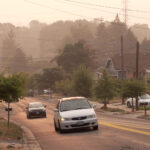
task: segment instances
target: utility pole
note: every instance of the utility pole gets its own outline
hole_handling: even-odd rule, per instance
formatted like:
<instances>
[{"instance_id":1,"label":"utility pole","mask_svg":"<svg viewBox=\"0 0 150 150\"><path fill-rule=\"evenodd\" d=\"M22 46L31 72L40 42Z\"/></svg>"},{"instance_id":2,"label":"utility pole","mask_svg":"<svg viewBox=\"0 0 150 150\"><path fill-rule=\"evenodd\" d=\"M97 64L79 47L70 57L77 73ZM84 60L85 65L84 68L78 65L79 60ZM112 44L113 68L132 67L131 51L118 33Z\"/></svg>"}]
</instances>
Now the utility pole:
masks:
<instances>
[{"instance_id":1,"label":"utility pole","mask_svg":"<svg viewBox=\"0 0 150 150\"><path fill-rule=\"evenodd\" d=\"M125 76L124 73L124 58L123 45L123 36L121 36L121 80L123 80ZM125 99L123 97L122 99L122 104L126 103L125 102Z\"/></svg>"},{"instance_id":2,"label":"utility pole","mask_svg":"<svg viewBox=\"0 0 150 150\"><path fill-rule=\"evenodd\" d=\"M123 14L124 20L125 25L127 25L128 21L128 8L127 10L128 4L128 0L123 0L123 12L124 10Z\"/></svg>"},{"instance_id":3,"label":"utility pole","mask_svg":"<svg viewBox=\"0 0 150 150\"><path fill-rule=\"evenodd\" d=\"M136 77L135 75L136 79L138 79L139 75L139 50L140 46L139 42L137 42L136 47Z\"/></svg>"},{"instance_id":4,"label":"utility pole","mask_svg":"<svg viewBox=\"0 0 150 150\"><path fill-rule=\"evenodd\" d=\"M124 75L124 58L123 45L123 36L121 36L121 79L123 80L125 76Z\"/></svg>"}]
</instances>

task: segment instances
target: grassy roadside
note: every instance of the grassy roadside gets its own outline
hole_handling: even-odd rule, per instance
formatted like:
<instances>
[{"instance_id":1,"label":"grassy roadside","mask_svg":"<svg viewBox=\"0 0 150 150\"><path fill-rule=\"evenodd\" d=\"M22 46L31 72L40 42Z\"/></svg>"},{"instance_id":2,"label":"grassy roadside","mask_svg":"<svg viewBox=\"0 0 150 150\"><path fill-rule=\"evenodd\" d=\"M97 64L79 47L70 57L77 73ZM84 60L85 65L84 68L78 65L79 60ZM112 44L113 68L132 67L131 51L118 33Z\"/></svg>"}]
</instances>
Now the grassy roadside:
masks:
<instances>
[{"instance_id":1,"label":"grassy roadside","mask_svg":"<svg viewBox=\"0 0 150 150\"><path fill-rule=\"evenodd\" d=\"M144 106L142 107L140 107L139 110L145 110ZM150 110L150 106L147 106L146 109L149 110Z\"/></svg>"},{"instance_id":2,"label":"grassy roadside","mask_svg":"<svg viewBox=\"0 0 150 150\"><path fill-rule=\"evenodd\" d=\"M23 137L23 131L20 127L13 123L10 123L10 127L8 130L7 125L7 121L5 119L1 118L0 119L0 140L21 140Z\"/></svg>"},{"instance_id":3,"label":"grassy roadside","mask_svg":"<svg viewBox=\"0 0 150 150\"><path fill-rule=\"evenodd\" d=\"M0 109L4 108L4 106L0 101Z\"/></svg>"},{"instance_id":4,"label":"grassy roadside","mask_svg":"<svg viewBox=\"0 0 150 150\"><path fill-rule=\"evenodd\" d=\"M141 116L136 117L138 118L148 120L150 120L150 115L145 115L147 116L143 115Z\"/></svg>"}]
</instances>

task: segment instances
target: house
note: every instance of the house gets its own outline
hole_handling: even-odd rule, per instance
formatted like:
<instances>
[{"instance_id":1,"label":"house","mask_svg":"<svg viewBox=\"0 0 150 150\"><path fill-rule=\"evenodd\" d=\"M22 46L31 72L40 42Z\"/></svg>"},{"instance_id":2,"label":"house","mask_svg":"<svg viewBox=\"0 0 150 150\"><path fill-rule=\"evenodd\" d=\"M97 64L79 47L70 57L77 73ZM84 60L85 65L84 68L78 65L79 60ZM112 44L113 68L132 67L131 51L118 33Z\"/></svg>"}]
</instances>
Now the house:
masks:
<instances>
[{"instance_id":1,"label":"house","mask_svg":"<svg viewBox=\"0 0 150 150\"><path fill-rule=\"evenodd\" d=\"M124 54L124 72L123 76L128 79L135 78L136 72L136 54L130 53L126 53L128 54ZM112 76L116 78L121 79L122 75L121 66L121 55L119 54L114 55L112 58L110 58L108 59L106 64L106 68L110 74ZM150 53L140 53L139 58L139 77L144 79L145 75L149 76L150 74L147 70L150 70Z\"/></svg>"}]
</instances>

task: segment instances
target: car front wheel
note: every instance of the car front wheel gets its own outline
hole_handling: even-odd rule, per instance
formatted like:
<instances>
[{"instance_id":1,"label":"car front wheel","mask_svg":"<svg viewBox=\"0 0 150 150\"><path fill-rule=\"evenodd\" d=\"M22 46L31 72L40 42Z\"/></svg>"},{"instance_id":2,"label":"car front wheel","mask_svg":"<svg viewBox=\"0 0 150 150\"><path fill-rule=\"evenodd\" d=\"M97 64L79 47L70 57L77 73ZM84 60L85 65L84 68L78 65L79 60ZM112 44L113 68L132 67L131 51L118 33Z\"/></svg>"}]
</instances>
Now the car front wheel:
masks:
<instances>
[{"instance_id":1,"label":"car front wheel","mask_svg":"<svg viewBox=\"0 0 150 150\"><path fill-rule=\"evenodd\" d=\"M30 115L28 113L27 115L27 119L30 119Z\"/></svg>"},{"instance_id":2,"label":"car front wheel","mask_svg":"<svg viewBox=\"0 0 150 150\"><path fill-rule=\"evenodd\" d=\"M45 119L47 116L45 112L44 117Z\"/></svg>"},{"instance_id":3,"label":"car front wheel","mask_svg":"<svg viewBox=\"0 0 150 150\"><path fill-rule=\"evenodd\" d=\"M130 102L127 102L127 107L130 108L131 108L131 106Z\"/></svg>"},{"instance_id":4,"label":"car front wheel","mask_svg":"<svg viewBox=\"0 0 150 150\"><path fill-rule=\"evenodd\" d=\"M94 130L98 130L98 125L97 125L93 127Z\"/></svg>"},{"instance_id":5,"label":"car front wheel","mask_svg":"<svg viewBox=\"0 0 150 150\"><path fill-rule=\"evenodd\" d=\"M64 133L64 131L65 130L61 129L60 122L58 122L59 126L59 131L60 133Z\"/></svg>"},{"instance_id":6,"label":"car front wheel","mask_svg":"<svg viewBox=\"0 0 150 150\"><path fill-rule=\"evenodd\" d=\"M59 130L57 126L56 127L56 123L54 119L54 127L56 132L60 131Z\"/></svg>"}]
</instances>

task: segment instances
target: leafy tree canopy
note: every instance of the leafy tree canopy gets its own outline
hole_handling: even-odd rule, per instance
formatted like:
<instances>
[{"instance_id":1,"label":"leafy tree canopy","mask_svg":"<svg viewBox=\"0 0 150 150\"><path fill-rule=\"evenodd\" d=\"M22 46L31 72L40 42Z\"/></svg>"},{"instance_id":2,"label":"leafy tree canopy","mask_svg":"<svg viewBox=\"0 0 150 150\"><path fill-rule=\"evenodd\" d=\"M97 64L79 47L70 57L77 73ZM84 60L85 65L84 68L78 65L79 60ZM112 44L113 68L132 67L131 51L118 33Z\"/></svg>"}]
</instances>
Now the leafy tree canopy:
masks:
<instances>
[{"instance_id":1,"label":"leafy tree canopy","mask_svg":"<svg viewBox=\"0 0 150 150\"><path fill-rule=\"evenodd\" d=\"M84 66L80 66L80 68L76 71L78 72L75 72L73 79L73 87L76 94L76 95L80 96L89 97L91 96L92 80L92 77L88 69Z\"/></svg>"},{"instance_id":2,"label":"leafy tree canopy","mask_svg":"<svg viewBox=\"0 0 150 150\"><path fill-rule=\"evenodd\" d=\"M40 74L35 74L33 78L31 79L35 80L31 82L34 82L34 88L35 86L38 90L42 91L40 90L51 88L49 89L55 90L55 83L56 81L60 81L64 79L65 75L62 69L58 68L47 68L42 70L44 71Z\"/></svg>"},{"instance_id":3,"label":"leafy tree canopy","mask_svg":"<svg viewBox=\"0 0 150 150\"><path fill-rule=\"evenodd\" d=\"M18 75L13 75L6 77L2 75L0 75L0 99L5 100L3 101L9 102L18 101L20 97L21 98L23 96L24 96L26 88L26 82L27 84L26 76L22 74L16 74Z\"/></svg>"},{"instance_id":4,"label":"leafy tree canopy","mask_svg":"<svg viewBox=\"0 0 150 150\"><path fill-rule=\"evenodd\" d=\"M59 92L65 96L70 96L74 95L73 88L72 80L68 79L63 80L58 82L56 82L55 87L56 87L56 91Z\"/></svg>"},{"instance_id":5,"label":"leafy tree canopy","mask_svg":"<svg viewBox=\"0 0 150 150\"><path fill-rule=\"evenodd\" d=\"M102 75L100 79L98 81L95 87L95 93L96 97L102 100L105 105L105 109L107 106L107 102L108 104L109 100L113 99L113 98L116 94L116 89L114 81L109 75L106 70L104 70Z\"/></svg>"},{"instance_id":6,"label":"leafy tree canopy","mask_svg":"<svg viewBox=\"0 0 150 150\"><path fill-rule=\"evenodd\" d=\"M27 69L28 59L27 61L26 56L24 52L19 48L18 47L10 60L9 59L9 64L8 65L9 71L10 73L25 72Z\"/></svg>"},{"instance_id":7,"label":"leafy tree canopy","mask_svg":"<svg viewBox=\"0 0 150 150\"><path fill-rule=\"evenodd\" d=\"M73 72L78 68L79 68L80 65L84 65L89 66L89 63L90 59L88 54L88 50L85 48L83 43L82 42L78 42L78 43L73 44L75 45L69 44L65 46L61 55L57 57L57 61L58 65L62 67L66 72Z\"/></svg>"},{"instance_id":8,"label":"leafy tree canopy","mask_svg":"<svg viewBox=\"0 0 150 150\"><path fill-rule=\"evenodd\" d=\"M135 80L128 80L130 81L125 81L124 84L122 91L122 97L126 98L131 97L132 98L136 98L144 93L146 89L145 88L144 82L143 81Z\"/></svg>"}]
</instances>

